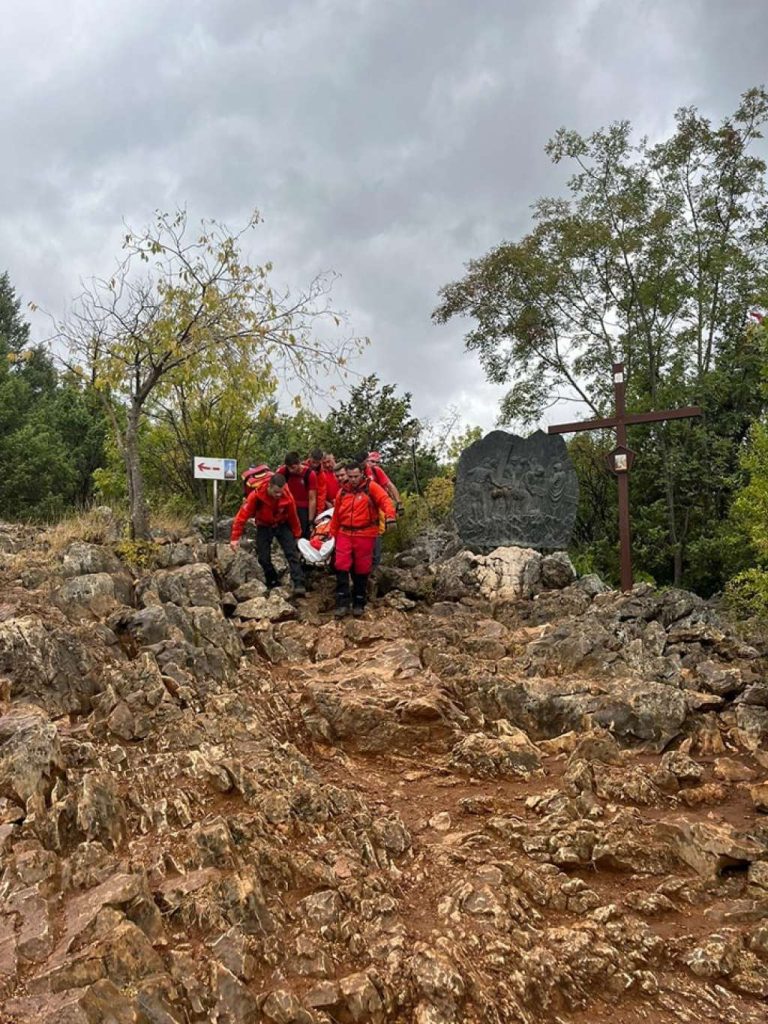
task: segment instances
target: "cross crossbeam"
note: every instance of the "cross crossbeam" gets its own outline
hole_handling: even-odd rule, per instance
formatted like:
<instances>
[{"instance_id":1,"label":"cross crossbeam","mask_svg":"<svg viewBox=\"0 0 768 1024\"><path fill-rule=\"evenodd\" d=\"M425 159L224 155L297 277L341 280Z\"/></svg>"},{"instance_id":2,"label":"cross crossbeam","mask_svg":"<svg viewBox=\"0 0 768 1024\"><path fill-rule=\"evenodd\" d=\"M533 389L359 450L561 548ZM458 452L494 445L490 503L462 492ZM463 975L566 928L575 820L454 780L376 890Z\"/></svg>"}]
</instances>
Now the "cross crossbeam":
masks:
<instances>
[{"instance_id":1,"label":"cross crossbeam","mask_svg":"<svg viewBox=\"0 0 768 1024\"><path fill-rule=\"evenodd\" d=\"M613 372L615 412L614 416L551 426L547 429L550 434L559 434L600 429L615 429L618 449L612 453L611 471L617 476L619 505L619 530L621 586L623 590L631 590L633 583L632 573L629 498L629 482L628 478L634 455L627 447L626 426L702 416L702 410L696 406L627 414L625 402L625 376L623 363L613 363Z\"/></svg>"}]
</instances>

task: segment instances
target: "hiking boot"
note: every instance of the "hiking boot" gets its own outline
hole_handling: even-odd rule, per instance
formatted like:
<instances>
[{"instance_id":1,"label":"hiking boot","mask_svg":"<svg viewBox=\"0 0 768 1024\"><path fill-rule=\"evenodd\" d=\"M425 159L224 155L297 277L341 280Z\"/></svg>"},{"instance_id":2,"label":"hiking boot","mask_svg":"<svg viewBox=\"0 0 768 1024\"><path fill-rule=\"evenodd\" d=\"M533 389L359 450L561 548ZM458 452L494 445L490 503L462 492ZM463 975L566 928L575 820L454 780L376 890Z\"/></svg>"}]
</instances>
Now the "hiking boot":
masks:
<instances>
[{"instance_id":1,"label":"hiking boot","mask_svg":"<svg viewBox=\"0 0 768 1024\"><path fill-rule=\"evenodd\" d=\"M304 584L294 584L292 591L292 597L305 597L307 593L306 588Z\"/></svg>"},{"instance_id":2,"label":"hiking boot","mask_svg":"<svg viewBox=\"0 0 768 1024\"><path fill-rule=\"evenodd\" d=\"M361 617L364 613L365 609L365 604L359 601L355 601L353 606L352 611L353 616L357 617Z\"/></svg>"},{"instance_id":3,"label":"hiking boot","mask_svg":"<svg viewBox=\"0 0 768 1024\"><path fill-rule=\"evenodd\" d=\"M345 603L341 604L337 603L334 612L334 617L339 619L345 617L349 613L350 609L349 605Z\"/></svg>"}]
</instances>

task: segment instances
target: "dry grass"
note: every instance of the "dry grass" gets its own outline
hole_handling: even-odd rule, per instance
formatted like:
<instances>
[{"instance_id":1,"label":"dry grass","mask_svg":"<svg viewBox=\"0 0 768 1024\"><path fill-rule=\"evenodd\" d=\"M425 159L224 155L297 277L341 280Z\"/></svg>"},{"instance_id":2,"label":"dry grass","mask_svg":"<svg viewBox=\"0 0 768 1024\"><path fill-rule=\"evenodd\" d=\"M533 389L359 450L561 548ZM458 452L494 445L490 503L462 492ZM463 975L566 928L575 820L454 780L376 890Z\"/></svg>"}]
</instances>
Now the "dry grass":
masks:
<instances>
[{"instance_id":1,"label":"dry grass","mask_svg":"<svg viewBox=\"0 0 768 1024\"><path fill-rule=\"evenodd\" d=\"M152 530L160 530L179 538L187 536L192 532L191 517L180 512L171 510L161 509L152 512L150 516L150 522Z\"/></svg>"},{"instance_id":2,"label":"dry grass","mask_svg":"<svg viewBox=\"0 0 768 1024\"><path fill-rule=\"evenodd\" d=\"M104 544L118 539L122 531L122 520L113 512L108 512L104 509L92 508L72 515L47 528L42 537L49 552L53 555L61 555L70 544L77 541L98 544Z\"/></svg>"}]
</instances>

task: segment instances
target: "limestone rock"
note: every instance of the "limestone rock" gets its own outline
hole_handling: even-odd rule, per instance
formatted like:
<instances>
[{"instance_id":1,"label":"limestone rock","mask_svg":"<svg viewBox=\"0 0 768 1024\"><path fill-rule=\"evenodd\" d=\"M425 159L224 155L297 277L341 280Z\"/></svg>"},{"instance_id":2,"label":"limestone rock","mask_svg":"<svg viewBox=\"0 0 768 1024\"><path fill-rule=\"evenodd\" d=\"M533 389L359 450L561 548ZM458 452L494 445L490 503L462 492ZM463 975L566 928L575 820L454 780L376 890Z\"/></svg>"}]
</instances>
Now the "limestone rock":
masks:
<instances>
[{"instance_id":1,"label":"limestone rock","mask_svg":"<svg viewBox=\"0 0 768 1024\"><path fill-rule=\"evenodd\" d=\"M210 566L198 563L155 573L152 582L161 602L169 602L182 607L219 607L219 592Z\"/></svg>"},{"instance_id":2,"label":"limestone rock","mask_svg":"<svg viewBox=\"0 0 768 1024\"><path fill-rule=\"evenodd\" d=\"M571 679L565 687L560 680L532 678L513 682L493 682L482 702L496 718L502 715L510 722L535 737L554 737L573 729L581 730L587 721L606 729L625 742L644 741L659 751L680 734L688 713L688 706L682 692L669 686L625 680L615 680L604 684L582 679Z\"/></svg>"},{"instance_id":3,"label":"limestone rock","mask_svg":"<svg viewBox=\"0 0 768 1024\"><path fill-rule=\"evenodd\" d=\"M115 554L108 548L100 545L81 542L77 541L72 543L65 551L62 564L62 574L67 577L77 577L93 574L124 574L125 568Z\"/></svg>"},{"instance_id":4,"label":"limestone rock","mask_svg":"<svg viewBox=\"0 0 768 1024\"><path fill-rule=\"evenodd\" d=\"M668 751L661 759L661 768L670 772L682 783L694 783L700 781L704 774L704 767L682 751Z\"/></svg>"},{"instance_id":5,"label":"limestone rock","mask_svg":"<svg viewBox=\"0 0 768 1024\"><path fill-rule=\"evenodd\" d=\"M764 855L764 848L751 839L739 836L732 826L695 822L691 824L679 822L665 826L665 830L675 842L678 855L681 860L705 877L716 877L727 869L742 867L746 870L751 862L762 859Z\"/></svg>"},{"instance_id":6,"label":"limestone rock","mask_svg":"<svg viewBox=\"0 0 768 1024\"><path fill-rule=\"evenodd\" d=\"M746 687L741 671L737 668L722 667L710 659L699 663L696 667L696 673L698 677L698 688L706 692L710 692L722 696L730 696L740 692Z\"/></svg>"},{"instance_id":7,"label":"limestone rock","mask_svg":"<svg viewBox=\"0 0 768 1024\"><path fill-rule=\"evenodd\" d=\"M235 617L245 620L265 620L271 622L285 621L296 617L296 609L277 592L273 591L267 596L255 597L238 604L234 612Z\"/></svg>"},{"instance_id":8,"label":"limestone rock","mask_svg":"<svg viewBox=\"0 0 768 1024\"><path fill-rule=\"evenodd\" d=\"M29 705L15 705L0 717L0 796L41 810L53 785L55 773L64 767L57 729L42 709Z\"/></svg>"},{"instance_id":9,"label":"limestone rock","mask_svg":"<svg viewBox=\"0 0 768 1024\"><path fill-rule=\"evenodd\" d=\"M498 548L486 555L475 555L464 550L436 567L435 593L442 598L459 599L469 594L476 593L487 598L501 599L530 596L540 583L542 555L532 549L512 547Z\"/></svg>"},{"instance_id":10,"label":"limestone rock","mask_svg":"<svg viewBox=\"0 0 768 1024\"><path fill-rule=\"evenodd\" d=\"M768 781L764 781L750 787L749 791L752 802L756 810L762 813L768 813Z\"/></svg>"},{"instance_id":11,"label":"limestone rock","mask_svg":"<svg viewBox=\"0 0 768 1024\"><path fill-rule=\"evenodd\" d=\"M240 588L257 581L263 584L264 580L262 571L254 554L240 546L235 553L227 545L220 545L217 554L219 568L227 590L237 593ZM248 596L257 596L255 593Z\"/></svg>"},{"instance_id":12,"label":"limestone rock","mask_svg":"<svg viewBox=\"0 0 768 1024\"><path fill-rule=\"evenodd\" d=\"M82 615L90 614L94 618L104 618L116 605L130 603L132 596L132 587L129 577L122 575L112 576L106 573L96 573L87 575L70 577L53 595L54 602L64 611L71 614Z\"/></svg>"},{"instance_id":13,"label":"limestone rock","mask_svg":"<svg viewBox=\"0 0 768 1024\"><path fill-rule=\"evenodd\" d=\"M541 583L544 588L558 590L562 589L573 583L576 578L576 572L566 552L559 551L543 557L540 566Z\"/></svg>"},{"instance_id":14,"label":"limestone rock","mask_svg":"<svg viewBox=\"0 0 768 1024\"><path fill-rule=\"evenodd\" d=\"M0 624L0 673L11 680L11 695L14 700L23 700L43 706L52 714L89 711L94 694L99 690L93 677L91 657L79 640L70 633L57 627L48 626L38 617L27 616L20 618L9 618Z\"/></svg>"},{"instance_id":15,"label":"limestone rock","mask_svg":"<svg viewBox=\"0 0 768 1024\"><path fill-rule=\"evenodd\" d=\"M541 757L539 751L522 730L511 728L498 737L490 737L480 733L471 733L458 742L451 752L451 762L456 768L477 776L503 776L512 775L527 776L541 768Z\"/></svg>"}]
</instances>

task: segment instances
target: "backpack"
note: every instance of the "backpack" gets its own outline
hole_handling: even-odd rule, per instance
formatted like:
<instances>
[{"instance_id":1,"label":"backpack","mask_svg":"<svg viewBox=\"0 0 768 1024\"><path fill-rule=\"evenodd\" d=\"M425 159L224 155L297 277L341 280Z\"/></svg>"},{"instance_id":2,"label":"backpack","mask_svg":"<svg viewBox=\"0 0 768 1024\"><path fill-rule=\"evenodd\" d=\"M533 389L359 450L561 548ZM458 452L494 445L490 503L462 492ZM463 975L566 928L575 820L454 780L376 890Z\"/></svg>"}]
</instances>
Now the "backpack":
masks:
<instances>
[{"instance_id":1,"label":"backpack","mask_svg":"<svg viewBox=\"0 0 768 1024\"><path fill-rule=\"evenodd\" d=\"M249 467L240 475L243 482L243 500L247 499L252 491L256 489L263 481L273 475L268 465L264 464L260 464Z\"/></svg>"},{"instance_id":2,"label":"backpack","mask_svg":"<svg viewBox=\"0 0 768 1024\"><path fill-rule=\"evenodd\" d=\"M303 470L302 479L305 489L309 494L309 475L314 472L319 476L319 471L312 470L312 467L302 465ZM277 471L286 477L286 481L289 475L286 466L282 465Z\"/></svg>"}]
</instances>

